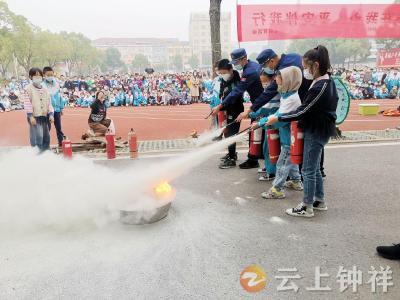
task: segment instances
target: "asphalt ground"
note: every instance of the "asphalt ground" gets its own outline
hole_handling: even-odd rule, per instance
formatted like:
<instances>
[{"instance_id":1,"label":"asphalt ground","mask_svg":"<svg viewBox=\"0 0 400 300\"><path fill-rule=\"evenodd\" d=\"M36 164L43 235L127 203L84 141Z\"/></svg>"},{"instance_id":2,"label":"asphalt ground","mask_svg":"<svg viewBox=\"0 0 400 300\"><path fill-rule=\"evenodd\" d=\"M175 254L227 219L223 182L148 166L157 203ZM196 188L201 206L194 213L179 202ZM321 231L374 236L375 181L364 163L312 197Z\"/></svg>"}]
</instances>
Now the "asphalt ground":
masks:
<instances>
[{"instance_id":1,"label":"asphalt ground","mask_svg":"<svg viewBox=\"0 0 400 300\"><path fill-rule=\"evenodd\" d=\"M112 224L103 228L62 231L45 229L21 236L1 233L0 254L0 299L379 299L400 299L400 265L398 261L389 261L377 256L375 246L400 242L400 230L399 143L382 143L384 144L336 145L327 147L325 157L327 178L324 183L329 211L316 213L313 219L296 218L285 215L285 209L296 205L301 199L301 192L287 192L287 200L262 200L260 194L272 184L258 181L256 170L218 169L220 153L171 183L178 191L167 218L155 224L137 227ZM267 287L259 293L250 294L241 287L239 281L241 270L254 263L263 268L267 275ZM370 266L377 268L389 266L393 273L392 285L385 294L378 285L376 293L371 293ZM354 266L363 273L362 283L354 294L351 286L341 294L337 277L340 266L350 271ZM171 158L162 155L142 158L136 161L122 160L97 162L118 172L135 165L141 166ZM297 269L289 275L298 275L302 278L290 280L299 288L298 292L276 290L282 280L274 277L286 274L278 270L286 268ZM332 291L307 291L307 287L313 287L316 267L330 276L321 279L321 286L329 286ZM240 152L240 160L245 159L245 153Z\"/></svg>"}]
</instances>

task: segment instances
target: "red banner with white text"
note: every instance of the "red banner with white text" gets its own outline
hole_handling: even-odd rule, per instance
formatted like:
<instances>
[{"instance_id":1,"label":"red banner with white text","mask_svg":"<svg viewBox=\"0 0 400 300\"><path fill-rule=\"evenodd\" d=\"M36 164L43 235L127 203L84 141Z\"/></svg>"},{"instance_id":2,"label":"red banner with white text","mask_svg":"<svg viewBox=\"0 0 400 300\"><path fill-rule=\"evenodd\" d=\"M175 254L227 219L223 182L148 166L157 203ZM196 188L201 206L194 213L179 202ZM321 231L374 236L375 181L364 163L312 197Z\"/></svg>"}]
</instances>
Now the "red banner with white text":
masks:
<instances>
[{"instance_id":1,"label":"red banner with white text","mask_svg":"<svg viewBox=\"0 0 400 300\"><path fill-rule=\"evenodd\" d=\"M395 49L380 50L377 57L377 67L383 68L400 67L400 48L393 48Z\"/></svg>"},{"instance_id":2,"label":"red banner with white text","mask_svg":"<svg viewBox=\"0 0 400 300\"><path fill-rule=\"evenodd\" d=\"M400 38L400 4L293 4L289 5L237 5L237 20L238 38L239 42L271 40L298 39L329 38Z\"/></svg>"}]
</instances>

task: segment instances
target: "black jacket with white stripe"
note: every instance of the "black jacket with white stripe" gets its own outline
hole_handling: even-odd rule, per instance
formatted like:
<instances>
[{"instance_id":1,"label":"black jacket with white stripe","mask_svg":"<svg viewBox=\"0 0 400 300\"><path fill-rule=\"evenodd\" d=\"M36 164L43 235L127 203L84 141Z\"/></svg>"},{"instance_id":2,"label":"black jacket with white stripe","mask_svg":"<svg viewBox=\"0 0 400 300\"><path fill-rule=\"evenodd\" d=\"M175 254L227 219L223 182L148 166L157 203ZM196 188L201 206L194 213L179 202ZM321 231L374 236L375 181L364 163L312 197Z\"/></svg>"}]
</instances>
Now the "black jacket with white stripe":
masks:
<instances>
[{"instance_id":1,"label":"black jacket with white stripe","mask_svg":"<svg viewBox=\"0 0 400 300\"><path fill-rule=\"evenodd\" d=\"M335 134L335 130L336 110L338 102L338 96L335 84L332 78L330 76L329 79L323 79L318 81L311 87L306 95L302 104L299 108L294 111L279 116L279 121L285 122L298 121L301 128L305 130L313 132L323 138L330 137Z\"/></svg>"}]
</instances>

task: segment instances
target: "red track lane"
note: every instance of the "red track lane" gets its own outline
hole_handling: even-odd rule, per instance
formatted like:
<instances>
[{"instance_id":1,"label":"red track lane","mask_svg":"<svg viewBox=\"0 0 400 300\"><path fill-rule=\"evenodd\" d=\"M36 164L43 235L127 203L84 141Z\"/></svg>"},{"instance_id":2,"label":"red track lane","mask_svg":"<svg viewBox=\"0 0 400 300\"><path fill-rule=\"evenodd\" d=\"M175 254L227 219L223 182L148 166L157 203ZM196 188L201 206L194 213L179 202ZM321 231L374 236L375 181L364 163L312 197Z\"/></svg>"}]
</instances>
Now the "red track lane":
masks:
<instances>
[{"instance_id":1,"label":"red track lane","mask_svg":"<svg viewBox=\"0 0 400 300\"><path fill-rule=\"evenodd\" d=\"M127 107L110 108L108 111L108 116L113 119L116 126L117 135L125 139L130 128L134 128L138 135L139 140L174 139L187 137L194 128L200 133L210 127L210 121L203 118L209 113L209 106L204 104L195 104L187 106L155 107ZM371 100L367 101L352 101L348 119L339 127L343 130L348 131L368 130L394 128L400 125L400 118L392 117L385 117L381 115L375 116L362 116L358 114L358 104L363 103L376 103L380 104L380 110L397 108L400 104L399 100ZM25 146L29 144L28 129L25 112L21 111L16 111L7 113L0 113L0 146ZM62 123L64 133L74 142L78 142L81 136L87 129L87 120L90 109L78 108L67 108L64 112ZM52 144L56 143L55 131L53 127L51 131ZM242 126L248 125L248 120Z\"/></svg>"}]
</instances>

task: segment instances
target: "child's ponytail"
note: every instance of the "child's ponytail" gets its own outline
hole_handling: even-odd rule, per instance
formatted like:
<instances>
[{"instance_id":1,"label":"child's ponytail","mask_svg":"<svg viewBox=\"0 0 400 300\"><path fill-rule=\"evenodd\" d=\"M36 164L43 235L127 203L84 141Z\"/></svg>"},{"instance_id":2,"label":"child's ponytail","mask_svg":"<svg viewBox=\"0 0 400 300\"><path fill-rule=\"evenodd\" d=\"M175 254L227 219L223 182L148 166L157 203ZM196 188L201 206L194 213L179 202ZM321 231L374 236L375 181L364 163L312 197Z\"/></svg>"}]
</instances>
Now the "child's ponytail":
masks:
<instances>
[{"instance_id":1,"label":"child's ponytail","mask_svg":"<svg viewBox=\"0 0 400 300\"><path fill-rule=\"evenodd\" d=\"M321 45L316 46L318 47L312 49L308 51L304 54L303 59L309 62L318 62L319 64L319 71L320 75L325 75L331 68L329 53L326 47Z\"/></svg>"}]
</instances>

